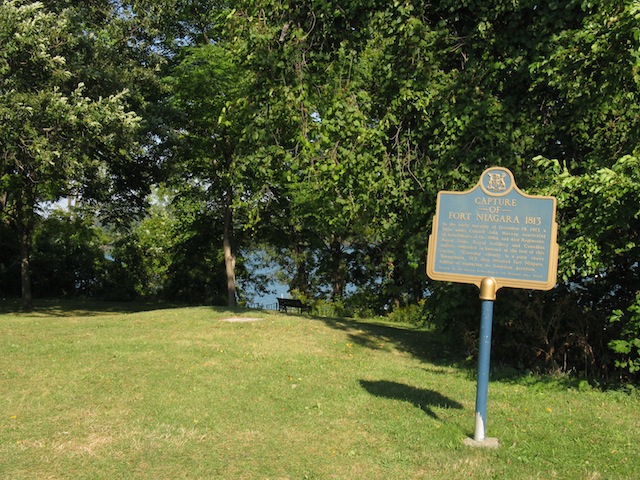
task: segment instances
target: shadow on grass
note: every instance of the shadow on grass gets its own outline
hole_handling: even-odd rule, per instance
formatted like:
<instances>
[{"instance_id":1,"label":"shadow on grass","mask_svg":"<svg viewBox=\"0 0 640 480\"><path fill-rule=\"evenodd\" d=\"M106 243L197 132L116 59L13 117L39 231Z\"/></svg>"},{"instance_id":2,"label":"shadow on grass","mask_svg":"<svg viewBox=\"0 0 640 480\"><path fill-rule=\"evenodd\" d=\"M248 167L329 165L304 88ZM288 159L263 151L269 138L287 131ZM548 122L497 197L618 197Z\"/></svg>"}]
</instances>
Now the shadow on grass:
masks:
<instances>
[{"instance_id":1,"label":"shadow on grass","mask_svg":"<svg viewBox=\"0 0 640 480\"><path fill-rule=\"evenodd\" d=\"M428 415L435 419L439 419L431 407L455 409L462 409L463 405L447 397L436 391L427 389L422 389L396 382L390 381L374 381L360 380L361 386L368 392L374 396L410 402L416 407L421 409Z\"/></svg>"},{"instance_id":2,"label":"shadow on grass","mask_svg":"<svg viewBox=\"0 0 640 480\"><path fill-rule=\"evenodd\" d=\"M527 371L523 372L512 367L499 365L492 369L490 377L490 381L504 384L523 386L535 392L556 391L563 391L568 389L572 389L580 391L587 391L593 388L587 379L566 373L550 373L546 374Z\"/></svg>"},{"instance_id":3,"label":"shadow on grass","mask_svg":"<svg viewBox=\"0 0 640 480\"><path fill-rule=\"evenodd\" d=\"M199 307L207 307L217 312L236 315L251 312L256 312L256 310L243 307L228 307L194 304L153 301L117 301L86 299L36 299L33 303L33 310L24 312L20 299L0 299L0 314L18 314L25 317L38 317L45 316L58 317L93 316L127 314L178 308Z\"/></svg>"},{"instance_id":4,"label":"shadow on grass","mask_svg":"<svg viewBox=\"0 0 640 480\"><path fill-rule=\"evenodd\" d=\"M35 316L69 317L74 316L98 316L102 315L135 313L172 308L183 307L186 305L182 305L156 302L83 300L75 299L36 299L33 303L33 309L30 311L23 311L20 299L9 299L0 301L0 314L19 314L26 317Z\"/></svg>"},{"instance_id":5,"label":"shadow on grass","mask_svg":"<svg viewBox=\"0 0 640 480\"><path fill-rule=\"evenodd\" d=\"M333 328L346 332L350 342L363 347L373 349L383 349L385 345L391 344L398 350L412 355L422 360L439 366L454 365L459 366L461 358L446 349L446 343L439 332L429 329L397 325L372 323L353 320L331 318L311 317L315 320L321 321Z\"/></svg>"},{"instance_id":6,"label":"shadow on grass","mask_svg":"<svg viewBox=\"0 0 640 480\"><path fill-rule=\"evenodd\" d=\"M447 348L448 341L436 329L421 328L399 325L366 322L349 319L314 317L309 318L323 322L332 328L346 332L350 342L363 347L373 349L384 349L385 345L392 345L396 349L414 356L425 363L423 368L428 369L431 373L448 375L447 370L440 370L436 367L453 367L467 374L469 381L476 381L477 373L477 360L464 355L460 352L450 351ZM521 371L514 368L498 364L491 365L490 382L495 382L525 386L536 391L541 391L571 388L585 390L590 388L587 381L571 375L535 374L528 371Z\"/></svg>"}]
</instances>

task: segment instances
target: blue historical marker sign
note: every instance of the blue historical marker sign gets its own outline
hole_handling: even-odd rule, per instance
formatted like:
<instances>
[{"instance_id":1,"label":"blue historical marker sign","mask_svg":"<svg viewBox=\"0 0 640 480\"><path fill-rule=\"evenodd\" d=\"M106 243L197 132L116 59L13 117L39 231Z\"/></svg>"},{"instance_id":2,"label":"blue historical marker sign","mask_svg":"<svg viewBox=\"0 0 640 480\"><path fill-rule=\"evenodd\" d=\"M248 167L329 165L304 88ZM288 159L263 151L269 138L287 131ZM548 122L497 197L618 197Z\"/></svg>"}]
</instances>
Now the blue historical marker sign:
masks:
<instances>
[{"instance_id":1,"label":"blue historical marker sign","mask_svg":"<svg viewBox=\"0 0 640 480\"><path fill-rule=\"evenodd\" d=\"M497 288L504 287L526 288L544 290L552 289L556 282L558 249L557 244L556 201L554 197L526 195L516 185L512 174L507 168L493 167L484 171L477 185L471 190L464 192L439 191L432 232L429 241L427 272L431 279L480 285L484 278L495 278Z\"/></svg>"}]
</instances>

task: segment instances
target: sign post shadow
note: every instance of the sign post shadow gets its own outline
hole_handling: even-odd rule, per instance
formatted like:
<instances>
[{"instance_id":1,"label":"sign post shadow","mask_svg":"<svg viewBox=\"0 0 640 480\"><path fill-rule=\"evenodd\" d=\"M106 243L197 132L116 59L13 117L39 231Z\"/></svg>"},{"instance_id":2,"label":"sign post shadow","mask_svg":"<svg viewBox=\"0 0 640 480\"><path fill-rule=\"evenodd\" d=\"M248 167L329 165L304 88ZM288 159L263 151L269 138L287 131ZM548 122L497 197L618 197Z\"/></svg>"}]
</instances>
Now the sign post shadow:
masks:
<instances>
[{"instance_id":1,"label":"sign post shadow","mask_svg":"<svg viewBox=\"0 0 640 480\"><path fill-rule=\"evenodd\" d=\"M512 173L504 167L491 167L483 172L477 185L467 192L439 192L428 250L427 275L434 280L474 284L479 287L482 302L474 438L465 440L466 444L474 446L498 447L497 438L486 438L488 392L493 311L494 302L499 288L506 287L546 290L552 289L556 283L558 255L556 213L556 201L555 197L527 195L517 187Z\"/></svg>"}]
</instances>

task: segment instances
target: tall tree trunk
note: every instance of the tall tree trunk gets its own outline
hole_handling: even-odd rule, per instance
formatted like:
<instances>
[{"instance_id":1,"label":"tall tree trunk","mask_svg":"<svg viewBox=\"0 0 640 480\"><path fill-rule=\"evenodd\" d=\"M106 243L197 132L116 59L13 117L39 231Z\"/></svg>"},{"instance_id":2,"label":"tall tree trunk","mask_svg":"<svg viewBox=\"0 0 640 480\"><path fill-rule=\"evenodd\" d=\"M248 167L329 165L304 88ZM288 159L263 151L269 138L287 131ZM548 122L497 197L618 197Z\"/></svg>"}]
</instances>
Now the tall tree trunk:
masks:
<instances>
[{"instance_id":1,"label":"tall tree trunk","mask_svg":"<svg viewBox=\"0 0 640 480\"><path fill-rule=\"evenodd\" d=\"M237 307L235 267L236 260L232 250L232 236L233 232L232 211L231 205L233 192L232 187L229 187L226 194L224 217L223 247L227 282L228 302L228 307Z\"/></svg>"},{"instance_id":2,"label":"tall tree trunk","mask_svg":"<svg viewBox=\"0 0 640 480\"><path fill-rule=\"evenodd\" d=\"M26 311L31 311L33 307L31 283L30 260L31 237L31 233L28 226L20 226L20 240L21 262L21 279L22 301L22 308Z\"/></svg>"},{"instance_id":3,"label":"tall tree trunk","mask_svg":"<svg viewBox=\"0 0 640 480\"><path fill-rule=\"evenodd\" d=\"M296 241L294 236L293 244L291 248L292 255L294 262L294 273L290 283L291 290L296 290L305 297L310 295L310 290L309 273L308 269L309 263L307 257L308 255L304 245L300 242Z\"/></svg>"},{"instance_id":4,"label":"tall tree trunk","mask_svg":"<svg viewBox=\"0 0 640 480\"><path fill-rule=\"evenodd\" d=\"M334 237L330 245L330 255L332 290L331 297L332 301L341 300L344 293L346 282L346 271L343 259L343 251L341 242L339 238Z\"/></svg>"},{"instance_id":5,"label":"tall tree trunk","mask_svg":"<svg viewBox=\"0 0 640 480\"><path fill-rule=\"evenodd\" d=\"M21 195L16 197L17 222L20 245L21 265L21 276L22 308L26 311L31 311L33 308L33 304L31 282L30 255L32 236L35 222L33 216L34 216L31 199L34 193L28 188L24 188Z\"/></svg>"}]
</instances>

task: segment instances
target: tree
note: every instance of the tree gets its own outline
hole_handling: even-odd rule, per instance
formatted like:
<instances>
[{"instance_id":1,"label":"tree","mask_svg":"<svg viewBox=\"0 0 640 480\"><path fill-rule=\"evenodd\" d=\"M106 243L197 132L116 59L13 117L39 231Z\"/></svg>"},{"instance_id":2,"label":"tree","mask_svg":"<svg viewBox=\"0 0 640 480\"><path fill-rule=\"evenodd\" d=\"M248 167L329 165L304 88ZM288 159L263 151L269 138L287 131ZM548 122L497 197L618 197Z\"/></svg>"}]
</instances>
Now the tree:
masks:
<instances>
[{"instance_id":1,"label":"tree","mask_svg":"<svg viewBox=\"0 0 640 480\"><path fill-rule=\"evenodd\" d=\"M40 203L66 197L78 198L82 207L90 207L106 221L123 224L143 208L157 164L150 161L161 132L156 104L161 94L154 70L158 64L158 57L141 38L136 38L134 25L122 9L123 5L104 0L79 4L65 1L50 1L45 4L3 0L0 33L4 47L0 55L2 82L0 101L3 123L0 132L2 154L0 192L3 199L2 217L16 226L21 239L23 303L26 309L31 305L30 266L30 246Z\"/></svg>"},{"instance_id":2,"label":"tree","mask_svg":"<svg viewBox=\"0 0 640 480\"><path fill-rule=\"evenodd\" d=\"M279 194L285 215L279 218L281 245L288 245L289 255L296 260L291 273L296 287L304 293L314 284L320 289L313 292L317 296L327 287L329 295L336 300L341 298L350 279L346 265L355 248L380 241L397 215L395 210L406 198L405 182L409 173L384 144L386 133L378 129L377 104L387 99L372 97L370 93L378 80L374 48L367 50L368 39L377 34L369 22L384 2L358 2L337 6L330 2L303 2L299 4L259 2L240 6L232 24L237 38L241 38L238 57L247 59L243 65L253 73L255 79L251 89L256 103L263 105L260 126L278 133L276 138L254 133L263 142L276 142L283 156Z\"/></svg>"},{"instance_id":3,"label":"tree","mask_svg":"<svg viewBox=\"0 0 640 480\"><path fill-rule=\"evenodd\" d=\"M2 146L1 189L3 193L3 216L16 224L20 238L21 252L21 275L23 306L27 309L31 308L30 251L38 206L42 201L52 201L69 194L75 183L88 173L105 175L106 157L127 159L132 141L132 136L139 124L139 116L126 108L126 91L93 100L86 95L87 87L81 83L69 85L72 74L68 69L68 62L64 55L80 41L78 34L72 31L68 11L57 14L47 12L41 4L26 4L4 1L0 7L0 41L5 45L0 55L0 70L2 74L2 86L0 90L0 114L2 118L0 141Z\"/></svg>"},{"instance_id":4,"label":"tree","mask_svg":"<svg viewBox=\"0 0 640 480\"><path fill-rule=\"evenodd\" d=\"M101 295L108 299L133 299L137 298L160 299L166 296L170 278L168 273L171 263L177 228L175 226L176 220L171 214L161 196L156 195L143 220L135 221L127 230L115 229L108 229L109 242L107 252L108 262L106 262Z\"/></svg>"},{"instance_id":5,"label":"tree","mask_svg":"<svg viewBox=\"0 0 640 480\"><path fill-rule=\"evenodd\" d=\"M282 211L273 207L282 203L282 184L285 165L286 151L290 138L289 127L294 120L287 119L288 106L282 103L282 98L269 94L272 79L265 81L261 67L252 61L262 62L248 46L251 39L261 36L260 26L245 32L243 12L220 4L211 11L205 32L194 36L200 43L186 47L177 58L168 81L173 90L173 104L182 115L176 124L178 142L173 154L172 186L178 199L189 196L194 200L200 199L207 209L211 209L220 235L224 258L228 303L231 307L237 305L236 276L237 262L244 237L257 236L256 229L260 229L262 238L273 237L274 226Z\"/></svg>"},{"instance_id":6,"label":"tree","mask_svg":"<svg viewBox=\"0 0 640 480\"><path fill-rule=\"evenodd\" d=\"M551 41L553 48L547 57L532 67L540 83L544 82L556 91L563 107L562 124L557 123L557 128L565 137L555 161L541 160L558 181L550 190L557 195L562 216L560 240L564 246L560 260L561 272L564 280L580 286L583 308L597 313L597 324L600 329L593 342L598 358L607 357L606 346L613 348L618 366L637 376L639 352L637 345L640 334L637 321L638 295L640 288L640 272L637 262L640 251L638 213L640 209L640 69L638 20L640 16L640 5L636 2L601 2L584 5L586 14L579 28L558 33ZM613 367L604 362L597 361L601 369Z\"/></svg>"},{"instance_id":7,"label":"tree","mask_svg":"<svg viewBox=\"0 0 640 480\"><path fill-rule=\"evenodd\" d=\"M93 224L93 219L73 212L55 209L38 222L34 231L31 264L33 271L32 277L34 289L42 297L52 297L97 296L102 293L104 274L107 262L103 249L105 243L102 231Z\"/></svg>"},{"instance_id":8,"label":"tree","mask_svg":"<svg viewBox=\"0 0 640 480\"><path fill-rule=\"evenodd\" d=\"M243 88L244 82L223 44L208 44L194 47L187 51L179 64L173 69L172 83L174 104L184 115L180 129L181 145L177 152L175 189L185 195L190 190L202 190L207 192L207 203L222 213L222 239L229 306L237 306L235 270L235 256L233 244L233 212L236 193L237 150L242 126L240 116L235 116L238 110L242 110L242 102L246 93Z\"/></svg>"},{"instance_id":9,"label":"tree","mask_svg":"<svg viewBox=\"0 0 640 480\"><path fill-rule=\"evenodd\" d=\"M587 375L612 375L615 368L606 344L619 348L620 361L629 365L630 332L635 328L633 308L638 287L637 250L637 162L640 127L638 123L638 63L637 2L568 2L571 15L554 4L521 4L506 17L504 9L496 8L492 16L467 17L466 31L474 41L465 45L465 69L474 75L459 83L481 88L474 93L491 93L496 108L481 111L493 114L484 132L488 133L487 141L498 140L512 148L512 163L502 163L513 170L520 186L530 193L551 194L558 198L558 211L561 283L554 292L500 292L501 297L509 306L497 314L496 338L508 339L511 346L504 349L505 342L496 341L495 357L504 361L549 369L573 369ZM441 308L434 303L433 310L445 315L448 326L453 327L462 319L451 309ZM483 142L480 136L468 145L472 152ZM458 343L464 332L451 328ZM475 325L470 321L463 331L473 332ZM498 124L502 131L494 132L495 120L506 119ZM473 36L471 18L475 18L477 31ZM492 106L475 97L476 105ZM473 114L477 110L468 104L463 107ZM465 103L456 95L458 110ZM557 160L535 159L538 154ZM610 342L620 334L624 342ZM498 118L501 106L509 107Z\"/></svg>"}]
</instances>

